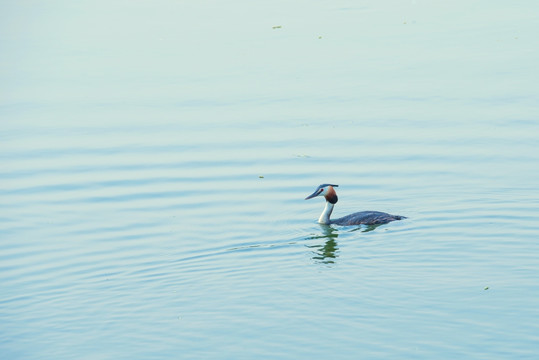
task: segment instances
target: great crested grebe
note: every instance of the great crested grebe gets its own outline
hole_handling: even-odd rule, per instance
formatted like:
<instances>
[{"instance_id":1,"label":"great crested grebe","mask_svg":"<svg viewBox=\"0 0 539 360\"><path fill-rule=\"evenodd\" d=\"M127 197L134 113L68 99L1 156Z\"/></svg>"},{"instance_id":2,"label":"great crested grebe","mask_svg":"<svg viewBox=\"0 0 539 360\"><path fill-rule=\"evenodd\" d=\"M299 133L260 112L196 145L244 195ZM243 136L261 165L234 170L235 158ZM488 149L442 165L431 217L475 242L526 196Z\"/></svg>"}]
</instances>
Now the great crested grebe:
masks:
<instances>
[{"instance_id":1,"label":"great crested grebe","mask_svg":"<svg viewBox=\"0 0 539 360\"><path fill-rule=\"evenodd\" d=\"M344 225L376 225L385 224L397 220L405 219L406 217L397 215L393 215L377 211L363 211L351 214L334 220L329 220L334 207L338 200L334 187L338 187L338 185L328 184L322 184L314 191L315 192L304 199L307 200L322 195L325 197L326 201L325 207L317 223L329 225L329 224Z\"/></svg>"}]
</instances>

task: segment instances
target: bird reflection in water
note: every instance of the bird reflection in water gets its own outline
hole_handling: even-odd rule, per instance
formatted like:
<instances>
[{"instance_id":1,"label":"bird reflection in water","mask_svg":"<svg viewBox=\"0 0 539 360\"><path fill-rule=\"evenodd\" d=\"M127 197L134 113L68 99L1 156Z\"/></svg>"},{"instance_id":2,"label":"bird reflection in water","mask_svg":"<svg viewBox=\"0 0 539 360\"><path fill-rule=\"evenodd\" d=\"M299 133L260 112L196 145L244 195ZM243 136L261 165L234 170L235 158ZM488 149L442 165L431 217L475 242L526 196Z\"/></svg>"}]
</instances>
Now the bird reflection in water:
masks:
<instances>
[{"instance_id":1,"label":"bird reflection in water","mask_svg":"<svg viewBox=\"0 0 539 360\"><path fill-rule=\"evenodd\" d=\"M378 224L374 225L369 225L362 227L361 226L351 230L350 232L358 231L359 230L362 232L369 232L374 230L378 227L382 225L383 224Z\"/></svg>"},{"instance_id":2,"label":"bird reflection in water","mask_svg":"<svg viewBox=\"0 0 539 360\"><path fill-rule=\"evenodd\" d=\"M314 260L326 264L333 264L335 259L338 255L338 248L337 244L336 239L339 235L337 229L331 227L327 225L320 225L323 234L318 235L314 235L306 238L310 240L322 239L326 239L323 245L318 244L316 245L307 245L307 247L312 249L314 254L312 258Z\"/></svg>"},{"instance_id":3,"label":"bird reflection in water","mask_svg":"<svg viewBox=\"0 0 539 360\"><path fill-rule=\"evenodd\" d=\"M320 224L320 226L322 233L319 235L314 235L306 238L309 240L325 239L324 244L308 245L306 246L312 250L315 255L311 258L317 262L327 264L334 264L339 252L338 244L336 240L339 235L339 230L328 225ZM381 225L379 224L375 225L361 226L350 230L350 232L360 231L363 232L369 232L374 230Z\"/></svg>"}]
</instances>

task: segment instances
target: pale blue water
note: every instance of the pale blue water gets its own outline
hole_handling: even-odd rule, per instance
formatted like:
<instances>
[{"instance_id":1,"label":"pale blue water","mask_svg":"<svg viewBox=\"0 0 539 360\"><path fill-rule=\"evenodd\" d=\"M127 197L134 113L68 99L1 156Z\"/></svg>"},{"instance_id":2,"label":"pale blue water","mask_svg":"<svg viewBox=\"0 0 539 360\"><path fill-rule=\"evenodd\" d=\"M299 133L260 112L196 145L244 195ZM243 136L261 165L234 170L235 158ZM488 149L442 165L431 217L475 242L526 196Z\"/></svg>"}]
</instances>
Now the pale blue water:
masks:
<instances>
[{"instance_id":1,"label":"pale blue water","mask_svg":"<svg viewBox=\"0 0 539 360\"><path fill-rule=\"evenodd\" d=\"M535 359L539 350L539 170L538 5L534 2L361 2L246 2L94 2L1 3L0 119L0 359L322 359L394 358L433 359ZM377 210L408 216L407 220L371 228L319 226L316 221L324 205L322 199L304 200L321 182L339 184L335 218L359 210Z\"/></svg>"}]
</instances>

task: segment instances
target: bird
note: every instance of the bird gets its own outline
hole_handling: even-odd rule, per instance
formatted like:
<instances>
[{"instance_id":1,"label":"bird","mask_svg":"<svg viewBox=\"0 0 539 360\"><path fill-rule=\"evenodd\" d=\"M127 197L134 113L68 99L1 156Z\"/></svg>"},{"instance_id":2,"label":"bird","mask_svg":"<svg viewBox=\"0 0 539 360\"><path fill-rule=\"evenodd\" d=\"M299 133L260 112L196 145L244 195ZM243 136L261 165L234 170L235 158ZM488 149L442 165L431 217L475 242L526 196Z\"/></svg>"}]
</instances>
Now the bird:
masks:
<instances>
[{"instance_id":1,"label":"bird","mask_svg":"<svg viewBox=\"0 0 539 360\"><path fill-rule=\"evenodd\" d=\"M319 196L324 196L326 200L326 204L324 209L318 220L318 223L326 225L332 224L345 226L356 225L379 225L388 223L392 221L406 219L406 217L398 215L392 215L387 213L376 211L364 211L358 212L333 220L330 219L334 206L337 203L338 199L335 189L333 189L339 185L329 184L322 184L310 195L304 199L307 200Z\"/></svg>"}]
</instances>

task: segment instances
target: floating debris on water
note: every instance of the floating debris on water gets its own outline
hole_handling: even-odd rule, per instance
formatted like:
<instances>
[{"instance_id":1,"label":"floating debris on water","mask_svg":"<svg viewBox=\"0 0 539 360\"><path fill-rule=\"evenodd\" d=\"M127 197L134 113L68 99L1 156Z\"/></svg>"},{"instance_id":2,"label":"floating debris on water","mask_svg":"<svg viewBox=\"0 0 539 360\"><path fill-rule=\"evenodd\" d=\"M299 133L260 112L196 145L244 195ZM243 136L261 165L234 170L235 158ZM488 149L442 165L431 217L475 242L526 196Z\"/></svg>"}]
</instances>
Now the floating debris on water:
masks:
<instances>
[{"instance_id":1,"label":"floating debris on water","mask_svg":"<svg viewBox=\"0 0 539 360\"><path fill-rule=\"evenodd\" d=\"M272 29L280 29L283 27L280 25L276 26L273 26Z\"/></svg>"},{"instance_id":2,"label":"floating debris on water","mask_svg":"<svg viewBox=\"0 0 539 360\"><path fill-rule=\"evenodd\" d=\"M264 176L260 175L259 174L259 178L264 178Z\"/></svg>"},{"instance_id":3,"label":"floating debris on water","mask_svg":"<svg viewBox=\"0 0 539 360\"><path fill-rule=\"evenodd\" d=\"M484 289L484 290L488 290L489 288L487 285Z\"/></svg>"}]
</instances>

